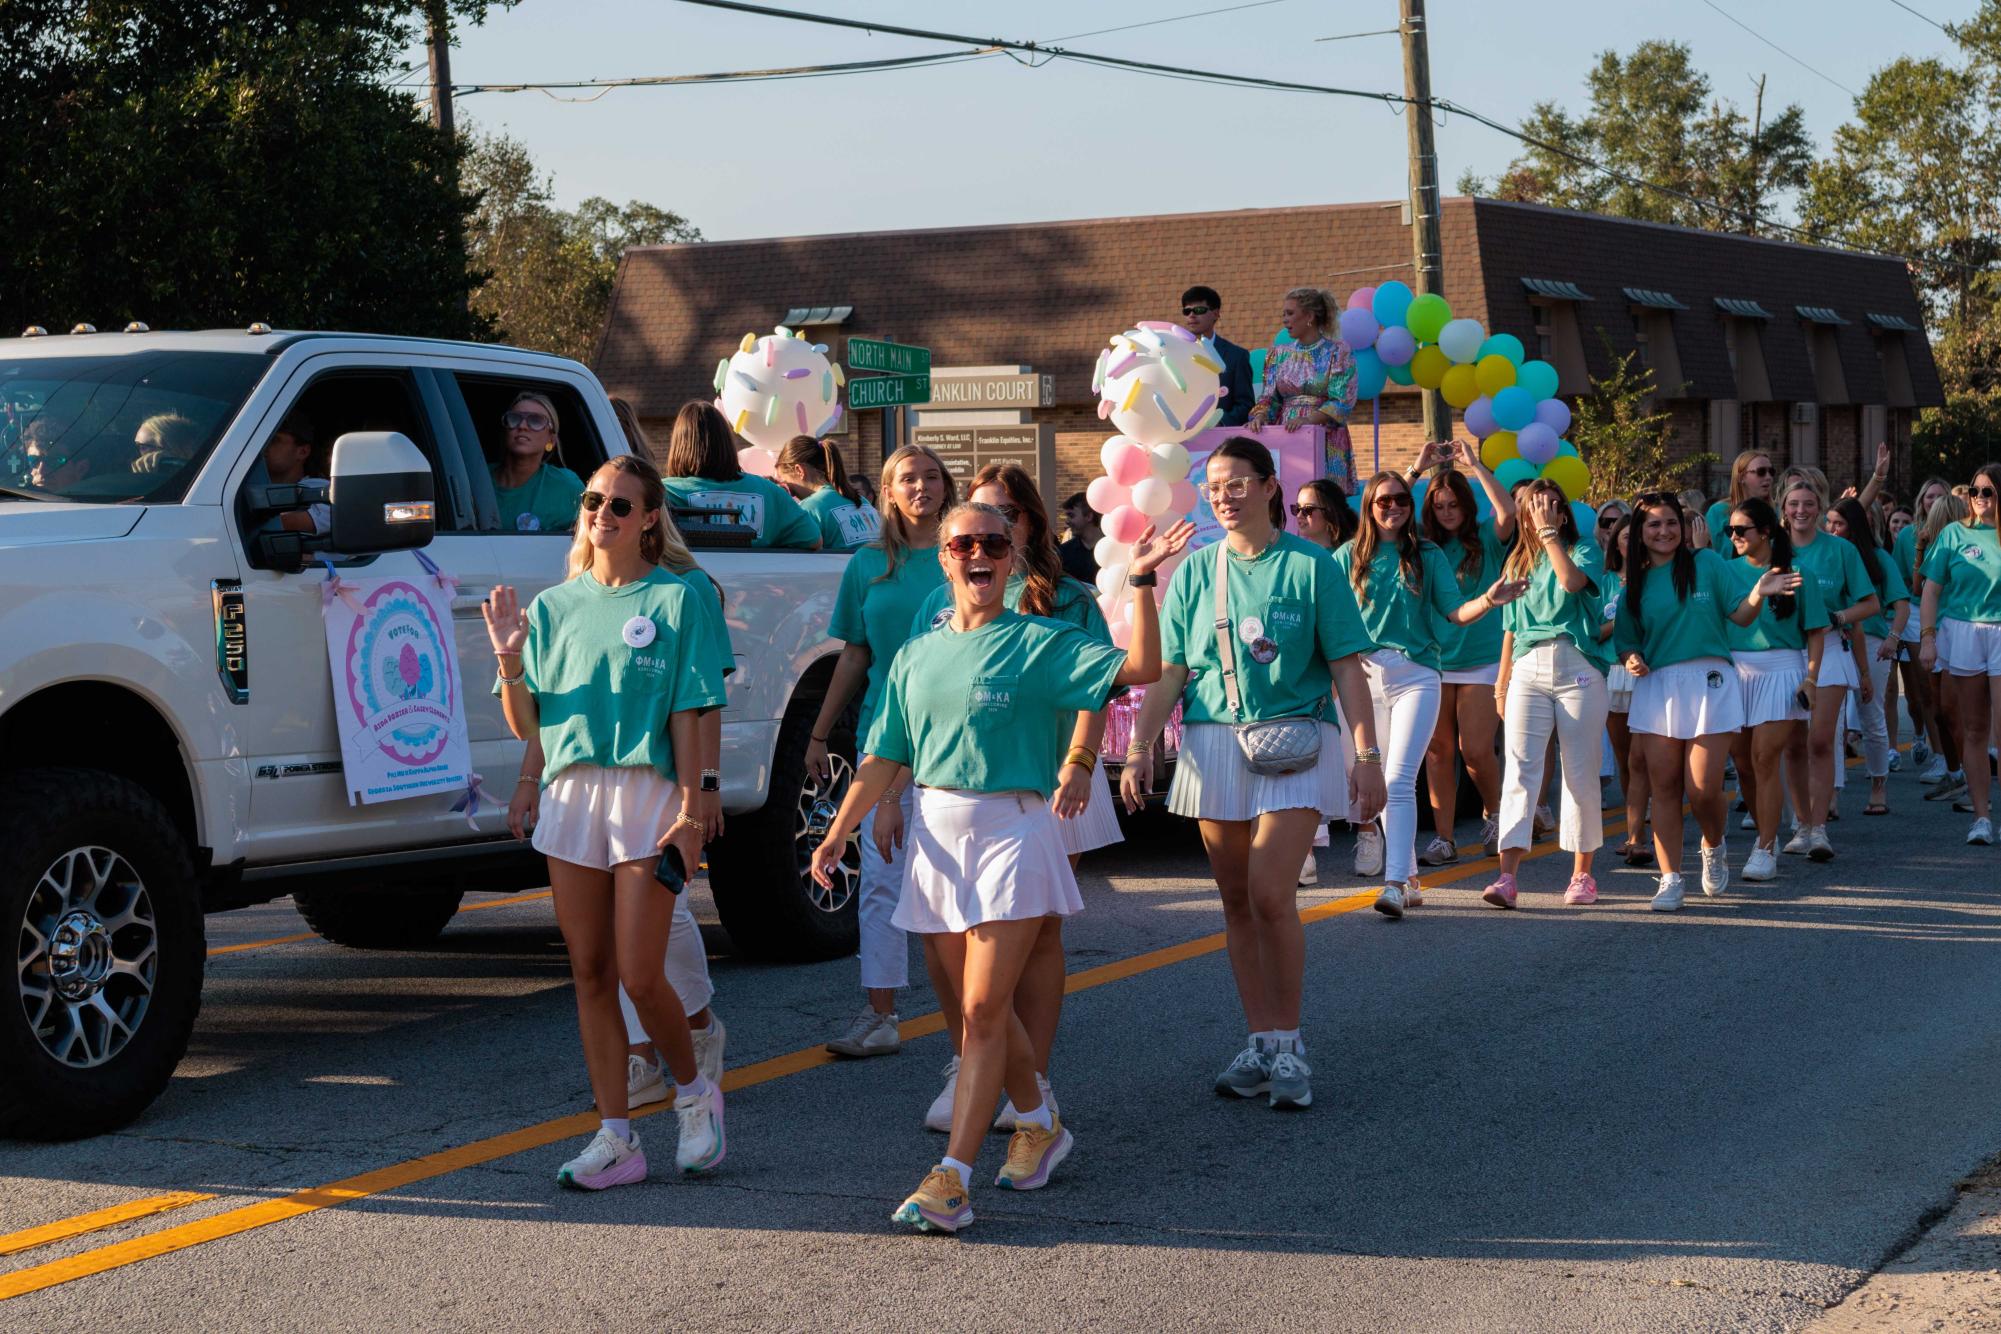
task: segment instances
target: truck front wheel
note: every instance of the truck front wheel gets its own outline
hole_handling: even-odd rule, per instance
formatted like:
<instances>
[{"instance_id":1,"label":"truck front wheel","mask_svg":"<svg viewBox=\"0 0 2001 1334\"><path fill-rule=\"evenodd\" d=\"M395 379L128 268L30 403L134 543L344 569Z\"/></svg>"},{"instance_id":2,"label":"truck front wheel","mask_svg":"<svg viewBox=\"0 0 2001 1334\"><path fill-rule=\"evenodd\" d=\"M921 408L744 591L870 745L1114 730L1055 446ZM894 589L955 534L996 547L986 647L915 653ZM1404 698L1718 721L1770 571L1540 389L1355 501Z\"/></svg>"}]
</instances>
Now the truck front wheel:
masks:
<instances>
[{"instance_id":1,"label":"truck front wheel","mask_svg":"<svg viewBox=\"0 0 2001 1334\"><path fill-rule=\"evenodd\" d=\"M199 1006L206 954L203 912L187 844L162 805L136 783L104 773L71 769L9 771L0 805L0 941L10 942L0 966L0 1133L47 1139L76 1138L110 1131L131 1122L162 1093L186 1049Z\"/></svg>"}]
</instances>

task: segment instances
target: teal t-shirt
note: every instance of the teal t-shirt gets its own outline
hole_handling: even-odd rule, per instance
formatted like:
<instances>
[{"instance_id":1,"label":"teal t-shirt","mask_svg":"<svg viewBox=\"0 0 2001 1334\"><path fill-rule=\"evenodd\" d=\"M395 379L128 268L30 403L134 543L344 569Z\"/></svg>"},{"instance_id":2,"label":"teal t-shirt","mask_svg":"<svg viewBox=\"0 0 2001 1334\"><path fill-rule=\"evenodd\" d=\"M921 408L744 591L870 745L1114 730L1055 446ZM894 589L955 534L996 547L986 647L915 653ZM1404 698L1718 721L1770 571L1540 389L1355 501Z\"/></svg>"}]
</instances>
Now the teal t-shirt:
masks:
<instances>
[{"instance_id":1,"label":"teal t-shirt","mask_svg":"<svg viewBox=\"0 0 2001 1334\"><path fill-rule=\"evenodd\" d=\"M720 665L721 672L726 677L735 672L733 646L723 608L720 585L704 570L697 565L693 571L679 577L696 595L694 605L705 648Z\"/></svg>"},{"instance_id":2,"label":"teal t-shirt","mask_svg":"<svg viewBox=\"0 0 2001 1334\"><path fill-rule=\"evenodd\" d=\"M881 545L868 545L854 552L843 572L828 630L830 637L866 647L872 654L856 736L869 737L871 721L893 658L909 636L915 616L928 595L945 582L936 547L907 549L893 577L881 578L887 568L887 554Z\"/></svg>"},{"instance_id":3,"label":"teal t-shirt","mask_svg":"<svg viewBox=\"0 0 2001 1334\"><path fill-rule=\"evenodd\" d=\"M1645 575L1639 616L1634 616L1628 595L1621 594L1613 639L1616 658L1622 661L1627 654L1638 651L1651 671L1696 658L1729 658L1728 618L1742 600L1724 560L1711 549L1694 550L1695 581L1685 601L1676 592L1672 564L1652 566Z\"/></svg>"},{"instance_id":4,"label":"teal t-shirt","mask_svg":"<svg viewBox=\"0 0 2001 1334\"><path fill-rule=\"evenodd\" d=\"M650 767L671 782L677 776L667 720L673 712L721 707L726 699L721 666L705 631L684 632L685 627L702 625L702 613L690 602L710 595L660 567L642 579L611 589L587 572L542 591L528 608L529 635L522 655L526 684L536 700L545 761L541 781L545 786L569 766Z\"/></svg>"},{"instance_id":5,"label":"teal t-shirt","mask_svg":"<svg viewBox=\"0 0 2001 1334\"><path fill-rule=\"evenodd\" d=\"M703 477L671 476L663 478L670 503L695 508L730 508L737 512L741 522L754 529L753 548L815 549L820 541L821 526L782 486L764 477L748 474L724 482Z\"/></svg>"},{"instance_id":6,"label":"teal t-shirt","mask_svg":"<svg viewBox=\"0 0 2001 1334\"><path fill-rule=\"evenodd\" d=\"M1710 505L1705 513L1705 520L1709 531L1712 548L1719 551L1730 550L1732 546L1724 531L1734 507L1727 497Z\"/></svg>"},{"instance_id":7,"label":"teal t-shirt","mask_svg":"<svg viewBox=\"0 0 2001 1334\"><path fill-rule=\"evenodd\" d=\"M501 531L526 531L569 532L574 528L584 487L582 479L566 467L545 462L530 481L520 487L502 488L495 472L495 496Z\"/></svg>"},{"instance_id":8,"label":"teal t-shirt","mask_svg":"<svg viewBox=\"0 0 2001 1334\"><path fill-rule=\"evenodd\" d=\"M875 509L856 504L831 486L823 486L797 503L819 524L822 550L842 552L852 551L878 538L880 534L880 515Z\"/></svg>"},{"instance_id":9,"label":"teal t-shirt","mask_svg":"<svg viewBox=\"0 0 2001 1334\"><path fill-rule=\"evenodd\" d=\"M1584 589L1573 594L1562 586L1554 566L1546 555L1537 562L1522 596L1502 608L1500 616L1485 618L1500 621L1505 632L1512 633L1513 656L1518 659L1537 646L1568 635L1574 646L1604 672L1611 663L1611 647L1597 637L1604 620L1606 575L1601 551L1593 544L1580 541L1571 547L1571 559L1588 581Z\"/></svg>"},{"instance_id":10,"label":"teal t-shirt","mask_svg":"<svg viewBox=\"0 0 2001 1334\"><path fill-rule=\"evenodd\" d=\"M1907 589L1912 591L1914 596L1920 589L1921 576L1918 571L1915 544L1918 526L1914 521L1895 535L1892 541L1891 556L1906 584Z\"/></svg>"},{"instance_id":11,"label":"teal t-shirt","mask_svg":"<svg viewBox=\"0 0 2001 1334\"><path fill-rule=\"evenodd\" d=\"M1810 631L1827 628L1829 620L1816 580L1804 577L1794 596L1793 613L1781 619L1769 599L1760 607L1759 616L1748 627L1729 622L1727 633L1731 649L1740 651L1787 650L1805 650ZM1745 598L1770 567L1753 564L1747 557L1737 557L1726 562L1739 599Z\"/></svg>"},{"instance_id":12,"label":"teal t-shirt","mask_svg":"<svg viewBox=\"0 0 2001 1334\"><path fill-rule=\"evenodd\" d=\"M909 766L919 785L979 792L1031 791L1049 797L1077 712L1102 710L1116 690L1126 652L1097 642L1071 624L1004 611L992 623L962 634L947 627L914 636L896 653L864 748L867 754Z\"/></svg>"},{"instance_id":13,"label":"teal t-shirt","mask_svg":"<svg viewBox=\"0 0 2001 1334\"><path fill-rule=\"evenodd\" d=\"M1802 574L1819 582L1822 601L1830 617L1876 594L1876 588L1869 579L1859 551L1851 541L1821 533L1808 545L1794 548L1795 568Z\"/></svg>"},{"instance_id":14,"label":"teal t-shirt","mask_svg":"<svg viewBox=\"0 0 2001 1334\"><path fill-rule=\"evenodd\" d=\"M1909 585L1897 567L1894 551L1879 549L1876 554L1882 578L1873 585L1881 605L1881 611L1862 622L1865 635L1883 638L1889 637L1895 602L1909 600L1911 596ZM1915 617L1917 610L1913 607L1911 614Z\"/></svg>"},{"instance_id":15,"label":"teal t-shirt","mask_svg":"<svg viewBox=\"0 0 2001 1334\"><path fill-rule=\"evenodd\" d=\"M1598 629L1603 630L1606 623L1616 622L1619 605L1624 589L1624 579L1619 575L1607 572L1603 577L1602 614ZM1600 641L1608 660L1618 660L1613 648L1614 639L1608 631Z\"/></svg>"},{"instance_id":16,"label":"teal t-shirt","mask_svg":"<svg viewBox=\"0 0 2001 1334\"><path fill-rule=\"evenodd\" d=\"M1463 672L1499 663L1505 628L1502 617L1490 614L1464 628L1442 621L1436 626L1440 639L1442 670ZM1477 596L1498 580L1507 552L1489 521L1476 524L1482 557L1471 576L1459 574L1464 548L1457 535L1439 546L1454 575L1462 602Z\"/></svg>"},{"instance_id":17,"label":"teal t-shirt","mask_svg":"<svg viewBox=\"0 0 2001 1334\"><path fill-rule=\"evenodd\" d=\"M2001 622L2001 545L1996 528L1956 522L1946 526L1926 550L1923 577L1941 584L1939 618L1982 623Z\"/></svg>"},{"instance_id":18,"label":"teal t-shirt","mask_svg":"<svg viewBox=\"0 0 2001 1334\"><path fill-rule=\"evenodd\" d=\"M1352 590L1332 554L1294 534L1283 532L1254 560L1227 554L1229 615L1244 721L1325 715L1333 688L1329 661L1374 648L1356 607ZM1206 547L1187 555L1172 576L1161 613L1163 660L1191 670L1183 698L1184 721L1194 723L1237 722L1229 707L1220 669L1215 626L1216 550Z\"/></svg>"},{"instance_id":19,"label":"teal t-shirt","mask_svg":"<svg viewBox=\"0 0 2001 1334\"><path fill-rule=\"evenodd\" d=\"M1358 608L1374 646L1396 650L1420 665L1441 671L1444 632L1454 628L1446 618L1464 603L1452 568L1440 547L1422 539L1418 547L1423 589L1413 591L1405 581L1395 547L1379 546L1367 576L1366 596L1357 600ZM1356 549L1350 542L1333 555L1345 581L1351 578ZM1493 661L1499 661L1499 641L1494 644Z\"/></svg>"},{"instance_id":20,"label":"teal t-shirt","mask_svg":"<svg viewBox=\"0 0 2001 1334\"><path fill-rule=\"evenodd\" d=\"M1098 604L1095 590L1080 581L1066 577L1058 585L1050 618L1076 626L1104 645L1112 643L1111 633ZM943 626L953 612L952 588L947 584L942 584L928 595L913 622L910 632L913 636ZM1017 573L1011 576L1004 590L1004 605L1007 610L1019 612L1026 582L1025 577Z\"/></svg>"}]
</instances>

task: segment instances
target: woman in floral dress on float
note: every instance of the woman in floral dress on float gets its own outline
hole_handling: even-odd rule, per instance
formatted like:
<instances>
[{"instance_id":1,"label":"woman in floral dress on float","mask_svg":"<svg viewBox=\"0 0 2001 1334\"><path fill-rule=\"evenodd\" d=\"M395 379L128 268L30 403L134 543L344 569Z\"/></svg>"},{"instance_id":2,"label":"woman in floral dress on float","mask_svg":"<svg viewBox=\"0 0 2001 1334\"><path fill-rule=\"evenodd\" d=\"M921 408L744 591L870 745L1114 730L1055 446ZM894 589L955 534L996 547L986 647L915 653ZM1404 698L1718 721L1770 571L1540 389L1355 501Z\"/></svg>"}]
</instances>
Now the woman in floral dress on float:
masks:
<instances>
[{"instance_id":1,"label":"woman in floral dress on float","mask_svg":"<svg viewBox=\"0 0 2001 1334\"><path fill-rule=\"evenodd\" d=\"M1357 401L1357 371L1351 348L1334 333L1334 309L1328 292L1312 287L1298 287L1285 294L1280 319L1292 341L1275 343L1267 350L1262 391L1250 413L1247 426L1253 434L1274 423L1292 431L1315 425L1327 429L1322 474L1352 496L1358 488L1346 422Z\"/></svg>"}]
</instances>

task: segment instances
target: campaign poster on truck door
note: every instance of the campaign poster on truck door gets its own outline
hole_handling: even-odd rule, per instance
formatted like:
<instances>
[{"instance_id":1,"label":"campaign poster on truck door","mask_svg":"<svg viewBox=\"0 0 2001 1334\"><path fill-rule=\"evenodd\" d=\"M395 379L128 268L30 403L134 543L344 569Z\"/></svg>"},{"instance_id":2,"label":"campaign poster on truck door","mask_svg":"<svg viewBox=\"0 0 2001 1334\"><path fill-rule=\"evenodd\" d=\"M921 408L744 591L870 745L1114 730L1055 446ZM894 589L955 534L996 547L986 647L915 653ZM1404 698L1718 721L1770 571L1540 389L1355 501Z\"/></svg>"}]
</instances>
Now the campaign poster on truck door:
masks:
<instances>
[{"instance_id":1,"label":"campaign poster on truck door","mask_svg":"<svg viewBox=\"0 0 2001 1334\"><path fill-rule=\"evenodd\" d=\"M430 578L339 579L324 596L324 619L346 786L351 804L371 804L433 793L466 791L472 768L460 675L454 649L449 590Z\"/></svg>"}]
</instances>

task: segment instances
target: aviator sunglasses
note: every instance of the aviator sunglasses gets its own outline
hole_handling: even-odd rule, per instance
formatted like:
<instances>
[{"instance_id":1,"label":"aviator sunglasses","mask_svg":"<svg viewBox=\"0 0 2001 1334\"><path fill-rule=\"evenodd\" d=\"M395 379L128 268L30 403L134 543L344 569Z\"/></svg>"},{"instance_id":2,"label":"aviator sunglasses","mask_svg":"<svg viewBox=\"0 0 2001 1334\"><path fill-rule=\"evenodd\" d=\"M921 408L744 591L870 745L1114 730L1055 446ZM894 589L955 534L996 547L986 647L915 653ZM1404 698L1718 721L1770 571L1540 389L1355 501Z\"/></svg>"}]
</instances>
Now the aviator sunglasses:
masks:
<instances>
[{"instance_id":1,"label":"aviator sunglasses","mask_svg":"<svg viewBox=\"0 0 2001 1334\"><path fill-rule=\"evenodd\" d=\"M632 500L622 497L608 497L595 491L587 490L581 494L581 505L585 511L594 513L601 508L608 507L614 517L622 519L630 516L635 507Z\"/></svg>"},{"instance_id":2,"label":"aviator sunglasses","mask_svg":"<svg viewBox=\"0 0 2001 1334\"><path fill-rule=\"evenodd\" d=\"M971 559L977 551L990 560L999 560L1009 555L1012 549L1012 538L1003 534L988 533L984 534L958 534L944 541L944 549L954 558L963 561Z\"/></svg>"}]
</instances>

